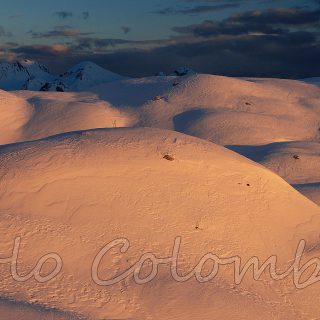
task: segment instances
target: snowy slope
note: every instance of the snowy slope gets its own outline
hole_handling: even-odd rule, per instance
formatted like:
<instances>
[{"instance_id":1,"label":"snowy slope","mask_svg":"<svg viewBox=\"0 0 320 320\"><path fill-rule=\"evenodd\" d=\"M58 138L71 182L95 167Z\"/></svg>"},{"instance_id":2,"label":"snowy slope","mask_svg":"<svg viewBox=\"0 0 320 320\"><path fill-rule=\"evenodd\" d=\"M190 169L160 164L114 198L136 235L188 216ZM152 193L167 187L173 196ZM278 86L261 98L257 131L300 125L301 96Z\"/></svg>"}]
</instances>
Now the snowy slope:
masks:
<instances>
[{"instance_id":1,"label":"snowy slope","mask_svg":"<svg viewBox=\"0 0 320 320\"><path fill-rule=\"evenodd\" d=\"M152 252L158 257L167 257L171 252L175 236L182 236L181 256L179 263L181 274L188 274L206 252L212 252L224 257L238 255L245 261L254 254L263 260L276 253L281 271L292 262L299 240L306 239L307 247L303 260L319 256L320 208L305 197L320 204L320 87L300 81L273 79L240 79L206 75L168 76L121 80L102 72L114 80L94 87L87 92L64 92L0 91L0 208L1 258L11 253L13 240L17 234L23 236L19 268L22 273L32 269L39 257L49 252L58 252L64 259L63 273L49 283L38 283L32 280L19 284L11 279L7 266L0 264L0 295L0 314L11 320L69 319L210 320L233 319L282 319L307 320L320 318L318 299L320 293L318 283L302 291L293 287L292 277L277 283L264 274L262 281L254 281L250 271L240 286L234 285L232 271L223 267L215 280L201 285L193 279L179 284L172 280L169 266L159 266L159 276L147 285L136 285L131 277L112 287L101 287L94 284L90 276L91 264L96 253L108 242L120 237L129 238L131 245L127 253L121 253L116 249L102 261L101 273L106 278L131 266L143 253ZM69 85L81 90L73 80L79 75L79 80L92 86L91 69L84 65L65 75ZM252 161L222 147L226 146Z\"/></svg>"},{"instance_id":2,"label":"snowy slope","mask_svg":"<svg viewBox=\"0 0 320 320\"><path fill-rule=\"evenodd\" d=\"M103 129L61 135L38 141L0 147L0 211L2 215L0 226L2 236L1 252L7 255L11 251L12 241L17 234L21 235L23 244L19 261L19 271L28 270L40 256L54 251L64 258L63 271L53 280L44 284L31 280L20 284L12 280L5 265L0 265L0 290L3 296L9 295L12 300L72 313L91 319L182 319L188 320L237 319L309 319L319 317L318 303L319 289L317 285L301 291L294 288L291 277L277 283L264 274L262 282L253 280L250 271L240 286L234 286L232 270L223 267L215 279L207 283L197 283L194 278L180 284L172 280L169 266L160 266L157 278L145 285L136 285L131 277L112 286L104 287L93 284L90 274L93 259L103 246L116 238L125 237L130 240L130 250L122 253L116 248L102 260L100 271L104 278L109 278L131 266L146 252L152 252L158 257L169 257L175 237L181 236L182 241L178 269L179 274L188 274L205 254L211 252L223 258L238 255L245 261L254 255L262 259L277 253L279 268L284 268L293 257L299 240L303 238L312 245L318 241L320 209L293 189L278 176L251 161L214 144L175 132L153 129ZM303 260L320 254L316 248L307 252ZM145 276L150 272L146 266L141 273ZM165 155L169 155L175 160L167 161ZM290 291L290 302L287 298Z\"/></svg>"},{"instance_id":3,"label":"snowy slope","mask_svg":"<svg viewBox=\"0 0 320 320\"><path fill-rule=\"evenodd\" d=\"M208 140L221 145L231 146L243 146L244 150L236 149L240 152L253 146L252 153L260 152L259 146L282 142L299 141L305 146L313 148L320 138L320 91L318 87L300 81L273 79L239 79L198 74L184 77L155 77L114 81L93 87L88 93L63 93L22 91L10 95L3 91L0 105L4 125L0 129L0 143L6 143L37 139L64 132L94 128L135 127L147 126L174 130ZM291 172L296 172L295 168L298 163L294 161L292 151L287 158L282 158L274 165L264 162L260 162L282 176L290 183L295 184L320 182L314 176L313 165L308 161L309 169L303 168L299 172L303 172L306 178L304 182L292 180L289 175L280 173L291 168ZM4 120L10 115L10 120ZM269 150L267 147L260 150Z\"/></svg>"},{"instance_id":4,"label":"snowy slope","mask_svg":"<svg viewBox=\"0 0 320 320\"><path fill-rule=\"evenodd\" d=\"M316 85L320 84L320 77L314 77L312 78L307 78L302 80L302 81L312 84L316 84Z\"/></svg>"},{"instance_id":5,"label":"snowy slope","mask_svg":"<svg viewBox=\"0 0 320 320\"><path fill-rule=\"evenodd\" d=\"M4 144L21 141L38 139L63 132L88 129L110 127L108 128L134 126L137 122L136 116L131 110L120 110L114 107L107 102L100 100L92 94L82 94L47 92L38 92L24 91L12 93L0 91L0 120L2 124L0 128L0 144Z\"/></svg>"},{"instance_id":6,"label":"snowy slope","mask_svg":"<svg viewBox=\"0 0 320 320\"><path fill-rule=\"evenodd\" d=\"M83 62L76 65L59 77L58 81L62 82L66 86L68 91L83 91L99 84L104 83L125 79L125 77L119 75L104 69L95 64L91 62Z\"/></svg>"},{"instance_id":7,"label":"snowy slope","mask_svg":"<svg viewBox=\"0 0 320 320\"><path fill-rule=\"evenodd\" d=\"M0 130L0 144L5 144L14 142L18 141L22 139L21 134L22 127L27 123L31 116L31 111L29 105L25 99L11 93L4 91L0 90L0 121L1 125Z\"/></svg>"},{"instance_id":8,"label":"snowy slope","mask_svg":"<svg viewBox=\"0 0 320 320\"><path fill-rule=\"evenodd\" d=\"M53 77L48 71L46 67L33 61L29 60L20 60L22 61L17 61L11 64L9 63L0 63L0 88L4 90L19 90L24 89L26 84L28 81L36 78L43 81L49 81L53 79Z\"/></svg>"},{"instance_id":9,"label":"snowy slope","mask_svg":"<svg viewBox=\"0 0 320 320\"><path fill-rule=\"evenodd\" d=\"M320 143L317 141L295 141L291 142L276 143L260 146L230 146L231 149L261 164L273 171L283 178L289 183L306 196L320 205Z\"/></svg>"},{"instance_id":10,"label":"snowy slope","mask_svg":"<svg viewBox=\"0 0 320 320\"><path fill-rule=\"evenodd\" d=\"M33 111L29 126L30 130L22 132L20 140L27 140L44 137L61 132L99 127L146 126L175 130L205 139L223 145L259 145L282 141L305 140L314 140L320 138L320 99L320 89L302 82L285 80L266 80L259 83L237 79L216 76L202 75L196 75L183 78L177 77L156 77L115 81L94 87L87 93L54 93L18 92L14 94L27 102L26 108ZM94 114L99 105L107 105L114 110L114 115L119 112L129 121L119 121L113 125L114 117L107 112L99 117L94 117L97 121L92 123L88 114ZM74 123L79 121L84 124L80 126L70 125L70 121ZM86 110L84 115L80 110ZM73 105L71 109L67 106Z\"/></svg>"}]
</instances>

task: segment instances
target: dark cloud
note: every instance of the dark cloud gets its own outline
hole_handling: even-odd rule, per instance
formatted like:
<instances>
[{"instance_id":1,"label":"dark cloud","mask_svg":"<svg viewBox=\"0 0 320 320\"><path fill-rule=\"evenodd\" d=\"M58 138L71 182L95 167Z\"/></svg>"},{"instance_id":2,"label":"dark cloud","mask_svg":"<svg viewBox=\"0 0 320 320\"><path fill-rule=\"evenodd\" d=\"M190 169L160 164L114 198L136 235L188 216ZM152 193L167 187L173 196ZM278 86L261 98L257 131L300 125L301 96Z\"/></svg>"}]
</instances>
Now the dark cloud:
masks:
<instances>
[{"instance_id":1,"label":"dark cloud","mask_svg":"<svg viewBox=\"0 0 320 320\"><path fill-rule=\"evenodd\" d=\"M189 3L206 3L221 4L234 3L238 3L239 5L247 3L258 3L265 2L269 3L274 2L274 3L279 2L283 2L283 0L179 0L180 2ZM320 1L320 0L314 0L316 1Z\"/></svg>"},{"instance_id":2,"label":"dark cloud","mask_svg":"<svg viewBox=\"0 0 320 320\"><path fill-rule=\"evenodd\" d=\"M82 17L85 21L86 20L90 17L90 13L87 11L83 12L82 13Z\"/></svg>"},{"instance_id":3,"label":"dark cloud","mask_svg":"<svg viewBox=\"0 0 320 320\"><path fill-rule=\"evenodd\" d=\"M6 29L2 26L0 26L0 37L12 37L12 33L11 32L7 32Z\"/></svg>"},{"instance_id":4,"label":"dark cloud","mask_svg":"<svg viewBox=\"0 0 320 320\"><path fill-rule=\"evenodd\" d=\"M130 32L131 30L131 28L126 26L122 26L121 28L124 34L126 34Z\"/></svg>"},{"instance_id":5,"label":"dark cloud","mask_svg":"<svg viewBox=\"0 0 320 320\"><path fill-rule=\"evenodd\" d=\"M77 39L77 44L75 45L75 49L78 50L100 50L105 49L109 47L115 47L121 45L127 45L135 42L133 42L133 41L121 39L98 38L95 37L85 37Z\"/></svg>"},{"instance_id":6,"label":"dark cloud","mask_svg":"<svg viewBox=\"0 0 320 320\"><path fill-rule=\"evenodd\" d=\"M34 38L70 38L77 39L81 37L86 36L92 35L95 33L87 32L82 32L78 29L70 27L70 26L65 25L63 26L57 26L52 30L46 31L48 32L40 33L35 32L31 30L26 33L29 34Z\"/></svg>"},{"instance_id":7,"label":"dark cloud","mask_svg":"<svg viewBox=\"0 0 320 320\"><path fill-rule=\"evenodd\" d=\"M172 7L166 7L166 8L155 11L150 12L150 13L155 14L167 15L174 14L176 13L176 9Z\"/></svg>"},{"instance_id":8,"label":"dark cloud","mask_svg":"<svg viewBox=\"0 0 320 320\"><path fill-rule=\"evenodd\" d=\"M73 15L74 14L70 11L58 11L54 13L54 15L62 19L64 19L71 18Z\"/></svg>"},{"instance_id":9,"label":"dark cloud","mask_svg":"<svg viewBox=\"0 0 320 320\"><path fill-rule=\"evenodd\" d=\"M205 5L197 6L193 8L185 9L180 10L179 13L186 14L198 14L210 12L214 12L224 10L226 9L238 7L240 5L237 3L225 3L227 4L209 5Z\"/></svg>"},{"instance_id":10,"label":"dark cloud","mask_svg":"<svg viewBox=\"0 0 320 320\"><path fill-rule=\"evenodd\" d=\"M263 11L251 11L235 15L232 16L222 21L217 22L209 20L201 23L182 27L177 27L173 28L174 31L183 34L191 34L202 37L208 37L216 35L236 35L256 33L271 34L283 34L288 32L288 28L293 26L308 25L309 27L317 24L320 20L320 10L307 10L295 8L279 8Z\"/></svg>"},{"instance_id":11,"label":"dark cloud","mask_svg":"<svg viewBox=\"0 0 320 320\"><path fill-rule=\"evenodd\" d=\"M24 17L24 15L22 14L17 14L9 16L10 19L18 19Z\"/></svg>"},{"instance_id":12,"label":"dark cloud","mask_svg":"<svg viewBox=\"0 0 320 320\"><path fill-rule=\"evenodd\" d=\"M16 53L21 53L25 55L30 55L35 56L33 55L44 56L55 56L67 53L72 51L72 46L71 46L67 44L56 44L52 45L34 45L20 46L12 50Z\"/></svg>"},{"instance_id":13,"label":"dark cloud","mask_svg":"<svg viewBox=\"0 0 320 320\"><path fill-rule=\"evenodd\" d=\"M248 23L260 25L265 24L289 25L293 25L312 24L319 23L320 19L320 9L316 10L306 10L298 8L275 8L266 11L262 11L258 10L238 14L228 19L229 22L240 23Z\"/></svg>"},{"instance_id":14,"label":"dark cloud","mask_svg":"<svg viewBox=\"0 0 320 320\"><path fill-rule=\"evenodd\" d=\"M287 31L281 28L276 28L270 25L264 24L260 24L244 23L246 24L231 23L228 21L217 22L208 20L202 23L183 27L174 27L173 30L179 33L186 34L192 34L195 36L204 37L208 37L220 35L237 35L257 33L276 34L282 34Z\"/></svg>"},{"instance_id":15,"label":"dark cloud","mask_svg":"<svg viewBox=\"0 0 320 320\"><path fill-rule=\"evenodd\" d=\"M14 42L6 42L5 45L9 47L13 47L11 48L15 47L18 47L20 45L18 43Z\"/></svg>"},{"instance_id":16,"label":"dark cloud","mask_svg":"<svg viewBox=\"0 0 320 320\"><path fill-rule=\"evenodd\" d=\"M134 48L141 47L141 48L145 47L149 48L159 46L163 46L170 42L170 40L146 40L138 41L122 39L112 38L85 37L80 37L75 40L74 47L75 51L85 51L87 50L103 52L103 50L108 49L117 49L124 46L127 48L130 47Z\"/></svg>"},{"instance_id":17,"label":"dark cloud","mask_svg":"<svg viewBox=\"0 0 320 320\"><path fill-rule=\"evenodd\" d=\"M239 3L225 3L214 5L199 5L195 7L189 8L178 9L178 8L169 7L156 11L155 11L151 13L164 15L181 14L199 14L211 12L215 12L231 8L239 7Z\"/></svg>"},{"instance_id":18,"label":"dark cloud","mask_svg":"<svg viewBox=\"0 0 320 320\"><path fill-rule=\"evenodd\" d=\"M81 32L68 26L61 26L40 35L31 33L33 37L66 37L68 43L63 43L44 46L39 45L14 47L9 50L18 57L26 57L38 60L57 72L63 71L73 64L83 60L91 60L115 72L130 76L144 76L153 74L160 70L168 72L181 65L186 65L200 72L236 76L277 77L300 78L320 75L320 66L319 62L320 50L320 32L316 27L319 21L319 13L317 9L296 8L278 9L262 11L249 11L229 17L221 21L205 21L201 23L174 28L176 35L168 39L157 40L135 41L119 39L98 38L93 34Z\"/></svg>"},{"instance_id":19,"label":"dark cloud","mask_svg":"<svg viewBox=\"0 0 320 320\"><path fill-rule=\"evenodd\" d=\"M320 54L320 46L313 33L305 31L273 36L272 35L254 36L250 35L233 37L218 37L213 39L196 42L179 42L148 50L139 49L119 50L113 52L92 53L92 51L77 51L74 47L66 46L58 46L52 47L44 46L22 47L14 49L14 52L22 56L30 57L39 60L43 63L48 64L50 68L59 72L77 62L84 60L91 60L115 72L130 76L142 76L151 75L160 70L168 72L181 65L186 65L200 72L233 76L281 77L288 78L300 78L320 75L320 66L318 62Z\"/></svg>"}]
</instances>

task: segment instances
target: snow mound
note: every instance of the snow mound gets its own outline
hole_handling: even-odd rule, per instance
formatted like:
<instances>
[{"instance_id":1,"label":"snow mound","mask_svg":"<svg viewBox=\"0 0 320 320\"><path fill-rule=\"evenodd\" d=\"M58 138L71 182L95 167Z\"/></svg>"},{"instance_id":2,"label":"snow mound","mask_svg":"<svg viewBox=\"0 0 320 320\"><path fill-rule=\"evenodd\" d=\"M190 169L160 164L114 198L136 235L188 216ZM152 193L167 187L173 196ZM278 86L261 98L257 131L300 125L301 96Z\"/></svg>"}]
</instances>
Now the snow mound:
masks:
<instances>
[{"instance_id":1,"label":"snow mound","mask_svg":"<svg viewBox=\"0 0 320 320\"><path fill-rule=\"evenodd\" d=\"M234 286L232 270L225 269L211 282L202 284L192 280L182 283L173 282L169 267L159 267L158 277L146 285L135 284L132 277L112 286L101 287L93 283L90 272L95 255L109 242L124 237L130 240L130 251L120 254L117 248L101 262L101 274L106 279L130 267L146 252L151 252L158 257L169 257L174 239L180 235L182 242L179 264L179 274L188 274L206 253L212 252L221 257L239 256L246 261L250 256L258 256L264 261L270 255L278 254L278 268L284 268L293 257L299 240L303 238L313 246L306 256L319 255L317 247L319 230L320 209L292 188L274 173L220 146L175 132L144 128L138 129L103 129L64 134L37 141L4 146L0 147L0 203L2 239L1 252L5 255L10 254L13 240L17 234L21 236L23 245L19 262L19 270L30 270L39 256L56 251L63 259L63 271L54 279L47 283L41 283L31 280L21 284L12 280L5 265L0 265L0 292L12 299L72 313L93 319L269 319L277 315L278 319L305 319L318 317L319 286L310 287L302 293L293 287L291 279L277 283L264 276L262 281L254 281L250 273L239 286ZM141 274L146 276L150 270L146 265ZM286 298L286 292L290 292L290 304Z\"/></svg>"},{"instance_id":2,"label":"snow mound","mask_svg":"<svg viewBox=\"0 0 320 320\"><path fill-rule=\"evenodd\" d=\"M140 117L140 125L175 130L203 138L222 145L245 144L264 144L278 141L299 140L310 140L319 138L320 108L320 89L299 81L270 79L262 80L249 80L197 74L183 78L175 77L155 77L123 81L102 85L92 89L101 99L119 107L127 106L138 110Z\"/></svg>"},{"instance_id":3,"label":"snow mound","mask_svg":"<svg viewBox=\"0 0 320 320\"><path fill-rule=\"evenodd\" d=\"M106 102L98 99L94 94L87 94L83 93L80 95L71 93L41 92L22 91L13 95L4 92L5 96L0 102L0 119L5 123L0 130L0 143L4 144L38 139L65 132L90 129L95 128L115 128L132 126L137 122L136 115L130 111L126 110L119 110Z\"/></svg>"},{"instance_id":4,"label":"snow mound","mask_svg":"<svg viewBox=\"0 0 320 320\"><path fill-rule=\"evenodd\" d=\"M107 113L95 122L88 121L87 125L76 126L67 124L71 122L71 115L64 118L67 112L66 106L72 104L74 113L78 102L82 107L84 100L87 104L87 116L103 105L108 109L112 108L113 112L122 114L129 120L117 122L116 127L131 126L154 127L173 130L209 140L215 143L223 145L262 145L276 142L295 141L316 141L320 136L320 91L318 87L306 84L300 81L265 79L254 79L248 80L206 75L192 75L187 77L155 77L114 81L96 86L90 89L90 93L57 93L16 93L17 96L26 99L25 103L38 106L34 110L34 115L40 110L44 118L44 111L48 120L42 123L38 121L41 117L36 117L32 129L37 138L42 138L49 135L69 131L102 127L111 127L110 123L115 121L114 116ZM56 126L55 130L37 130L37 126ZM29 134L19 140L28 140L32 138ZM72 112L72 116L77 122L78 116ZM50 108L42 107L47 105L50 100ZM66 112L60 112L62 107ZM59 121L62 125L56 125Z\"/></svg>"},{"instance_id":5,"label":"snow mound","mask_svg":"<svg viewBox=\"0 0 320 320\"><path fill-rule=\"evenodd\" d=\"M280 143L276 143L260 146L230 146L231 149L265 166L283 178L294 187L311 200L320 205L320 143L311 141L293 141L295 142Z\"/></svg>"},{"instance_id":6,"label":"snow mound","mask_svg":"<svg viewBox=\"0 0 320 320\"><path fill-rule=\"evenodd\" d=\"M208 75L195 74L184 77L153 77L137 79L128 79L112 81L95 86L87 92L62 93L50 92L16 92L2 100L0 119L4 124L0 129L0 144L38 139L65 132L97 128L132 127L151 127L174 130L226 146L243 146L242 150L255 150L256 146L263 146L276 143L284 143L296 141L318 142L320 138L320 88L301 81L274 79L240 79ZM265 162L260 162L282 176L291 184L316 183L320 180L315 179L313 164L295 171L297 164L290 155L288 164L283 157L272 164ZM86 82L92 70L96 70L96 66L89 63L83 63L73 69L66 77L70 79L69 85L73 86L71 79L85 77L81 81ZM62 82L48 83L38 82L36 78L28 82L35 87L42 85L43 90L69 90ZM304 179L291 179L291 175L304 172ZM310 148L317 147L313 144L309 144Z\"/></svg>"},{"instance_id":7,"label":"snow mound","mask_svg":"<svg viewBox=\"0 0 320 320\"><path fill-rule=\"evenodd\" d=\"M318 183L311 183L299 184L293 185L294 188L311 200L320 206L320 182L316 182Z\"/></svg>"},{"instance_id":8,"label":"snow mound","mask_svg":"<svg viewBox=\"0 0 320 320\"><path fill-rule=\"evenodd\" d=\"M30 117L30 110L28 109L28 105L25 99L19 97L13 94L0 90L0 120L1 124L0 135L0 144L5 144L15 142L21 140L25 140L24 137L22 139L22 130L23 126L27 123Z\"/></svg>"},{"instance_id":9,"label":"snow mound","mask_svg":"<svg viewBox=\"0 0 320 320\"><path fill-rule=\"evenodd\" d=\"M276 173L285 179L288 183L293 184L313 183L320 181L320 142L296 141L291 142L285 142L277 143L261 146L232 146L231 149L238 152L247 157L263 165Z\"/></svg>"}]
</instances>

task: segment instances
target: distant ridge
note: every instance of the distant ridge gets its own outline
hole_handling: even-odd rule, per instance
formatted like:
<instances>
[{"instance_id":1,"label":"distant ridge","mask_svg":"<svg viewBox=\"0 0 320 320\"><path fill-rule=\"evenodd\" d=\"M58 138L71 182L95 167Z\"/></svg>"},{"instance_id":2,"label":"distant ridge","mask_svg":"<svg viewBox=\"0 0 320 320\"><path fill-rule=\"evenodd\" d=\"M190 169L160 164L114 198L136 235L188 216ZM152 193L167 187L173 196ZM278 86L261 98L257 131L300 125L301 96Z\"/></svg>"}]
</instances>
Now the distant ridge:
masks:
<instances>
[{"instance_id":1,"label":"distant ridge","mask_svg":"<svg viewBox=\"0 0 320 320\"><path fill-rule=\"evenodd\" d=\"M34 61L25 59L11 63L4 62L0 64L0 89L9 90L53 91L83 91L100 84L125 79L127 78L100 67L93 62L85 61L74 66L64 73L58 76L51 74L47 67Z\"/></svg>"}]
</instances>

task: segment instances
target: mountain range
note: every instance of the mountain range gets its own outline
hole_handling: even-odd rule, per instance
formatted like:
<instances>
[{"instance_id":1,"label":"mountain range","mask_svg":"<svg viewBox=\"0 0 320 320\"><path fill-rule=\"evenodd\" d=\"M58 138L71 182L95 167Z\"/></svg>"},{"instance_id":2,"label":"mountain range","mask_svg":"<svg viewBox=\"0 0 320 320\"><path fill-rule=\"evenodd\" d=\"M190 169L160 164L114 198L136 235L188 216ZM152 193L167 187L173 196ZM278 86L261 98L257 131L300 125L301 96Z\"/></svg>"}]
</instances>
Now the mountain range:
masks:
<instances>
[{"instance_id":1,"label":"mountain range","mask_svg":"<svg viewBox=\"0 0 320 320\"><path fill-rule=\"evenodd\" d=\"M59 75L52 74L47 67L35 61L27 59L12 62L4 62L0 63L0 88L7 91L18 90L43 91L54 91L63 92L67 91L74 92L85 91L95 86L105 83L121 80L128 79L127 77L117 74L103 68L92 62L88 61L80 62L65 72ZM169 76L182 76L196 73L192 69L185 67L179 67L172 72ZM166 74L162 72L157 72L155 76L166 76Z\"/></svg>"},{"instance_id":2,"label":"mountain range","mask_svg":"<svg viewBox=\"0 0 320 320\"><path fill-rule=\"evenodd\" d=\"M82 91L99 84L113 81L126 79L127 78L107 70L91 62L85 61L74 66L63 74L57 75L50 73L47 67L37 62L26 59L10 63L6 62L0 63L0 88L7 91L16 90L47 91Z\"/></svg>"}]
</instances>

